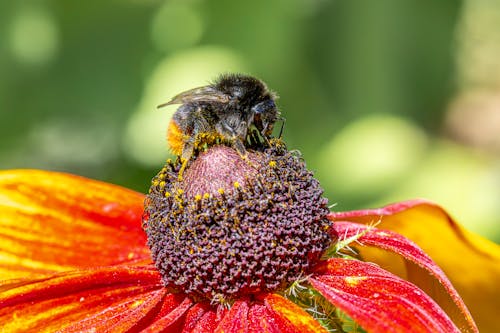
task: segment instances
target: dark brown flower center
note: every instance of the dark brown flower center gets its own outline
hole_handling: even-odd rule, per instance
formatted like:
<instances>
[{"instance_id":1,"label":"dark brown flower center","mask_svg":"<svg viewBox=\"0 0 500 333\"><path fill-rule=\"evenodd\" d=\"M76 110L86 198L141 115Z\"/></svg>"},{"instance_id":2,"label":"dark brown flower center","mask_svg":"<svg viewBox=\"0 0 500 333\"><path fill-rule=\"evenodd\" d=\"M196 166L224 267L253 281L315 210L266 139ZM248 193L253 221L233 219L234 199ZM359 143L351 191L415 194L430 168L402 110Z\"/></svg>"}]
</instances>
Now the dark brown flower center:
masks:
<instances>
[{"instance_id":1,"label":"dark brown flower center","mask_svg":"<svg viewBox=\"0 0 500 333\"><path fill-rule=\"evenodd\" d=\"M224 301L251 294L282 289L309 271L330 243L327 201L322 195L323 191L299 157L286 150L271 148L261 152L249 151L245 160L231 148L224 146L214 146L197 157L184 172L182 181L178 181L179 162L168 162L154 179L146 200L143 225L148 237L148 243L155 263L167 288L188 294L196 298L207 298L213 301Z\"/></svg>"}]
</instances>

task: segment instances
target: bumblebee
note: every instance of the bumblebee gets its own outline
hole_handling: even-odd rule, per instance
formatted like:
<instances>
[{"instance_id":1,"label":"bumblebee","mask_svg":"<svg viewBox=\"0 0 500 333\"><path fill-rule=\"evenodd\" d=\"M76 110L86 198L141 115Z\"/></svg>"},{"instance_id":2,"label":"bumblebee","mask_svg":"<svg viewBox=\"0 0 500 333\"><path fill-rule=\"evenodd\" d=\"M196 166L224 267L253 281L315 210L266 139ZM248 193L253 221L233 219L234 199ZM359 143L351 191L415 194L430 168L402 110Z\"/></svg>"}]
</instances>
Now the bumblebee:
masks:
<instances>
[{"instance_id":1,"label":"bumblebee","mask_svg":"<svg viewBox=\"0 0 500 333\"><path fill-rule=\"evenodd\" d=\"M248 75L240 74L225 74L209 85L196 88L183 92L175 96L169 102L159 105L158 108L174 104L181 104L172 117L167 130L167 141L173 153L181 157L185 166L195 152L205 147L218 143L230 144L242 157L246 157L246 149L250 142L256 142L255 136L255 129L265 142L269 142L276 121L282 119L275 102L277 96L267 88L264 82Z\"/></svg>"}]
</instances>

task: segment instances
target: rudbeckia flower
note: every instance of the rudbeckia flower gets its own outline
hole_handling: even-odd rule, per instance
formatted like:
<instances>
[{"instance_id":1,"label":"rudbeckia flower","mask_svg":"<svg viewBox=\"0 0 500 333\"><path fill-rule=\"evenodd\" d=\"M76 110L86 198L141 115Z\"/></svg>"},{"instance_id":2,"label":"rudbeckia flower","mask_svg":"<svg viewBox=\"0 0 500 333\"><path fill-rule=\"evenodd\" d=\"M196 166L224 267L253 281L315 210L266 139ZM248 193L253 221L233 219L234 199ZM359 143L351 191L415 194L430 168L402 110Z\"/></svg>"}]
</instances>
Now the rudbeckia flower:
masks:
<instances>
[{"instance_id":1,"label":"rudbeckia flower","mask_svg":"<svg viewBox=\"0 0 500 333\"><path fill-rule=\"evenodd\" d=\"M245 162L231 147L214 146L199 155L179 179L180 162L169 161L152 181L151 189L146 196L117 186L62 173L31 170L0 171L0 324L3 332L346 332L363 329L369 332L479 332L469 311L442 269L412 241L393 231L400 227L418 242L420 236L443 230L449 244L459 243L457 253L466 260L473 256L487 256L459 228L444 211L431 203L420 201L400 203L377 210L330 213L321 188L298 154L281 148L271 148L258 152L249 152ZM442 249L442 244L432 244L428 252L435 253L432 246Z\"/></svg>"}]
</instances>

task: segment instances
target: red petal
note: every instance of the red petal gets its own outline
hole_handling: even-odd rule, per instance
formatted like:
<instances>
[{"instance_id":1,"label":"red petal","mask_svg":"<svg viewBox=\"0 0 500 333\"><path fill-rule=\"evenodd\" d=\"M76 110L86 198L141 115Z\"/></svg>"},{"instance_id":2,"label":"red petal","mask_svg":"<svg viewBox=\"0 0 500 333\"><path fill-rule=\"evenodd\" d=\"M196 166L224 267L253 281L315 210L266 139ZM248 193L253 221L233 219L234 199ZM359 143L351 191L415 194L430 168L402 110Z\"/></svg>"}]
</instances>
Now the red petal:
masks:
<instances>
[{"instance_id":1,"label":"red petal","mask_svg":"<svg viewBox=\"0 0 500 333\"><path fill-rule=\"evenodd\" d=\"M348 238L357 235L363 235L357 239L363 245L370 245L394 252L398 254L416 265L407 262L405 266L406 272L403 278L415 284L423 290L435 300L448 314L462 331L467 332L478 332L477 328L470 314L462 300L442 270L414 243L402 236L391 231L377 229L354 223L346 222L336 222L334 225L335 232L343 238ZM380 263L367 257L363 251L363 247L358 247L362 250L361 254L365 260Z\"/></svg>"},{"instance_id":2,"label":"red petal","mask_svg":"<svg viewBox=\"0 0 500 333\"><path fill-rule=\"evenodd\" d=\"M412 284L372 264L354 260L333 258L318 267L314 276L309 279L312 286L334 305L346 313L365 329L371 332L460 332L453 323L436 303L422 291Z\"/></svg>"},{"instance_id":3,"label":"red petal","mask_svg":"<svg viewBox=\"0 0 500 333\"><path fill-rule=\"evenodd\" d=\"M215 330L216 333L248 332L248 321L247 317L249 308L247 301L236 301L231 308L226 314Z\"/></svg>"},{"instance_id":4,"label":"red petal","mask_svg":"<svg viewBox=\"0 0 500 333\"><path fill-rule=\"evenodd\" d=\"M214 332L234 333L238 332L259 333L264 332L289 333L326 332L326 330L308 314L303 310L293 303L278 295L272 294L268 294L261 297L263 301L251 301L241 300L234 303L230 310L226 312Z\"/></svg>"},{"instance_id":5,"label":"red petal","mask_svg":"<svg viewBox=\"0 0 500 333\"><path fill-rule=\"evenodd\" d=\"M186 316L182 332L185 333L192 332L195 328L197 324L203 317L207 312L209 308L206 304L200 303L196 303L195 305L190 308L186 315Z\"/></svg>"},{"instance_id":6,"label":"red petal","mask_svg":"<svg viewBox=\"0 0 500 333\"><path fill-rule=\"evenodd\" d=\"M157 271L151 267L134 267L130 268L105 268L86 271L78 271L56 275L50 278L27 282L8 284L11 288L3 291L0 295L0 321L5 331L54 331L62 329L69 331L80 331L96 327L109 330L124 331L133 327L140 327L153 320L158 312L166 291L162 288ZM172 299L173 303L178 304L180 300Z\"/></svg>"},{"instance_id":7,"label":"red petal","mask_svg":"<svg viewBox=\"0 0 500 333\"><path fill-rule=\"evenodd\" d=\"M188 298L185 298L182 303L177 306L171 311L167 314L163 316L142 332L146 333L152 333L168 331L171 332L180 332L184 324L183 320L187 312L192 305L192 301Z\"/></svg>"},{"instance_id":8,"label":"red petal","mask_svg":"<svg viewBox=\"0 0 500 333\"><path fill-rule=\"evenodd\" d=\"M84 332L88 331L101 332L124 332L133 329L137 329L142 327L147 323L143 323L160 303L165 294L165 290L157 290L130 297L125 297L117 304L110 305L98 313L92 314L84 319L64 327L64 332ZM68 320L65 317L64 321Z\"/></svg>"},{"instance_id":9,"label":"red petal","mask_svg":"<svg viewBox=\"0 0 500 333\"><path fill-rule=\"evenodd\" d=\"M189 332L192 333L210 333L214 331L218 323L218 319L216 313L212 311L207 311L196 324L194 328Z\"/></svg>"},{"instance_id":10,"label":"red petal","mask_svg":"<svg viewBox=\"0 0 500 333\"><path fill-rule=\"evenodd\" d=\"M412 240L429 255L446 274L468 307L481 332L495 332L499 330L498 323L491 318L496 318L500 304L500 289L497 284L500 277L500 246L486 239L465 230L458 224L440 206L421 199L399 203L378 209L336 213L331 213L330 218L337 221L349 221L367 224L382 221L377 227L394 231Z\"/></svg>"},{"instance_id":11,"label":"red petal","mask_svg":"<svg viewBox=\"0 0 500 333\"><path fill-rule=\"evenodd\" d=\"M52 172L29 170L0 171L0 255L2 259L0 265L0 279L32 276L41 276L46 273L66 271L86 267L105 266L149 259L149 250L145 247L146 238L141 229L141 216L143 208L143 195L120 187L71 175Z\"/></svg>"},{"instance_id":12,"label":"red petal","mask_svg":"<svg viewBox=\"0 0 500 333\"><path fill-rule=\"evenodd\" d=\"M280 333L278 332L286 333L291 332L285 329L281 330L277 327L269 310L265 305L261 304L255 304L249 309L248 316L249 324L248 333L257 333L262 332L269 333L273 332Z\"/></svg>"},{"instance_id":13,"label":"red petal","mask_svg":"<svg viewBox=\"0 0 500 333\"><path fill-rule=\"evenodd\" d=\"M420 199L415 200L403 201L380 208L359 210L342 212L331 212L329 217L333 220L346 220L350 221L355 220L369 220L368 222L372 223L377 221L379 219L373 219L374 217L378 218L384 216L396 214L420 205L435 205L428 201Z\"/></svg>"}]
</instances>

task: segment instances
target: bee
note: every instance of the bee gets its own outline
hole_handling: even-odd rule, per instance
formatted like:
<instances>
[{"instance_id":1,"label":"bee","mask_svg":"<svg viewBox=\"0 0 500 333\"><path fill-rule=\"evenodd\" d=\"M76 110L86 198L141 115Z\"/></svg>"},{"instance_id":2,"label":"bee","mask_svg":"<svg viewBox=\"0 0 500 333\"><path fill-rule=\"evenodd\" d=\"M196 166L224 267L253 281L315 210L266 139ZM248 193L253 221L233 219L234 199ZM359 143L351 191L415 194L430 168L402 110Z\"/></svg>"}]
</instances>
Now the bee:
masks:
<instances>
[{"instance_id":1,"label":"bee","mask_svg":"<svg viewBox=\"0 0 500 333\"><path fill-rule=\"evenodd\" d=\"M255 136L251 129L256 129L265 142L269 142L275 122L282 119L279 110L276 105L277 96L267 88L266 84L260 80L251 76L242 74L226 74L221 76L214 82L208 85L192 89L181 93L172 98L169 102L159 105L158 108L175 104L181 104L172 117L167 130L167 141L171 150L175 155L180 156L184 167L198 149L221 142L231 145L242 157L246 157L246 149L248 142Z\"/></svg>"}]
</instances>

